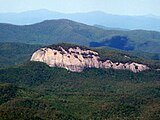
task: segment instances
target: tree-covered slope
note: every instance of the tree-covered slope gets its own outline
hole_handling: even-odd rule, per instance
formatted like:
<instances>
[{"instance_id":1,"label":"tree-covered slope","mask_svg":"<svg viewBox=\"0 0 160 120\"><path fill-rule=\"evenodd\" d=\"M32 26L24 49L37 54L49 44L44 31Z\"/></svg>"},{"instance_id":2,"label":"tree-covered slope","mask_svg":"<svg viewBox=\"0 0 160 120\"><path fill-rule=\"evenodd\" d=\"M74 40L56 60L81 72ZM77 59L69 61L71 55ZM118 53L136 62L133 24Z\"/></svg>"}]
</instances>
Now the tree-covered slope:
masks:
<instances>
[{"instance_id":1,"label":"tree-covered slope","mask_svg":"<svg viewBox=\"0 0 160 120\"><path fill-rule=\"evenodd\" d=\"M160 71L152 70L147 71L138 73L134 73L129 71L125 71L108 69L88 69L80 73L73 73L68 71L64 69L56 68L49 68L46 64L37 62L30 62L22 65L4 69L0 69L0 79L1 87L0 85L1 95L1 100L3 100L5 94L7 100L0 104L0 119L49 119L47 120L54 119L109 119L113 120L117 119L122 120L134 120L138 119L143 120L148 120L153 119L158 120L160 108L159 109L160 91ZM9 95L13 93L13 96Z\"/></svg>"},{"instance_id":2,"label":"tree-covered slope","mask_svg":"<svg viewBox=\"0 0 160 120\"><path fill-rule=\"evenodd\" d=\"M33 45L21 43L15 43L3 42L5 43L0 43L0 67L5 67L19 64L27 61L31 59L30 58L33 52L43 46L41 45Z\"/></svg>"},{"instance_id":3,"label":"tree-covered slope","mask_svg":"<svg viewBox=\"0 0 160 120\"><path fill-rule=\"evenodd\" d=\"M31 45L19 43L3 43L1 46L2 55L8 60L9 59L6 55L11 56L10 61L17 55L21 56L26 55L26 59L20 59L19 65L0 69L0 119L5 120L14 120L12 119L21 120L31 120L35 119L40 120L49 120L53 119L64 120L69 119L74 120L81 119L79 120L88 119L108 119L113 120L117 119L122 120L148 120L153 119L158 120L160 115L159 113L160 109L160 71L156 70L160 65L160 61L155 61L145 60L134 56L129 53L109 48L104 48L92 49L98 52L102 59L110 59L113 61L130 62L134 61L146 64L152 69L138 73L134 73L127 70L99 69L86 69L82 72L78 73L68 71L64 69L54 67L52 68L45 64L40 62L24 62L29 59L33 51L39 49L40 45ZM64 44L51 45L45 47L56 48L60 45L65 49L72 47L76 47L77 45L62 43ZM79 46L83 49L88 49L87 47Z\"/></svg>"},{"instance_id":4,"label":"tree-covered slope","mask_svg":"<svg viewBox=\"0 0 160 120\"><path fill-rule=\"evenodd\" d=\"M158 53L159 53L160 49L159 50L160 43L159 39L160 37L160 33L158 32L153 31L137 30L126 31L120 30L106 30L92 26L87 25L68 20L62 19L58 20L51 20L43 21L43 22L31 25L26 25L22 26L7 24L0 24L0 41L3 42L17 42L43 44L50 44L63 42L72 43L94 47L101 46L108 46L124 50L140 50L145 52Z\"/></svg>"}]
</instances>

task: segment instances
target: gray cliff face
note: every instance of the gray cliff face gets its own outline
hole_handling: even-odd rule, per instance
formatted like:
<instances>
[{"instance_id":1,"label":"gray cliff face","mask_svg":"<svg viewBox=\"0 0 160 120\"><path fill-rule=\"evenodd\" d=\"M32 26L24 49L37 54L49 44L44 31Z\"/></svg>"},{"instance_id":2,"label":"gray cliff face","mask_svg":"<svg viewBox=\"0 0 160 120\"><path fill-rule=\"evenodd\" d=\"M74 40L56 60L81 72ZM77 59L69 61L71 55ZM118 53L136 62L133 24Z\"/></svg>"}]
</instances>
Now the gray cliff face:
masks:
<instances>
[{"instance_id":1,"label":"gray cliff face","mask_svg":"<svg viewBox=\"0 0 160 120\"><path fill-rule=\"evenodd\" d=\"M107 60L103 62L101 61L98 53L94 51L87 49L81 49L80 47L68 48L67 50L60 46L59 45L58 49L44 48L42 48L38 50L34 53L33 54L31 58L31 61L38 61L43 62L47 64L51 67L59 67L64 68L73 72L79 72L83 71L84 68L109 68L126 70L130 70L136 73L137 72L143 71L149 69L146 65L141 64L133 62L134 63L113 63L112 61L108 60Z\"/></svg>"}]
</instances>

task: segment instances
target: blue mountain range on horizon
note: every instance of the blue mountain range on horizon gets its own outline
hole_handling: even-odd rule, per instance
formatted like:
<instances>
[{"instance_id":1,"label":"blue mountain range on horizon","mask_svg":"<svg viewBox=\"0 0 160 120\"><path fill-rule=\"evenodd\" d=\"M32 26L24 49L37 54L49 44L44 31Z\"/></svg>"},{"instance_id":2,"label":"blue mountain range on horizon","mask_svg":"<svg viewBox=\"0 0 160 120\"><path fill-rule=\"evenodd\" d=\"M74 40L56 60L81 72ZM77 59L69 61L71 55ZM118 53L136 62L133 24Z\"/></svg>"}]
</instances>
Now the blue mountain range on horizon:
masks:
<instances>
[{"instance_id":1,"label":"blue mountain range on horizon","mask_svg":"<svg viewBox=\"0 0 160 120\"><path fill-rule=\"evenodd\" d=\"M95 11L83 13L64 13L56 12L45 9L41 9L37 10L34 10L17 13L0 13L0 23L7 23L19 25L27 25L32 24L46 20L59 19L68 19L86 24L91 25L97 25L106 27L111 28L117 28L133 30L137 29L150 30L156 31L160 31L160 17L158 16L152 15L136 16L118 15L109 14L104 12L99 11Z\"/></svg>"}]
</instances>

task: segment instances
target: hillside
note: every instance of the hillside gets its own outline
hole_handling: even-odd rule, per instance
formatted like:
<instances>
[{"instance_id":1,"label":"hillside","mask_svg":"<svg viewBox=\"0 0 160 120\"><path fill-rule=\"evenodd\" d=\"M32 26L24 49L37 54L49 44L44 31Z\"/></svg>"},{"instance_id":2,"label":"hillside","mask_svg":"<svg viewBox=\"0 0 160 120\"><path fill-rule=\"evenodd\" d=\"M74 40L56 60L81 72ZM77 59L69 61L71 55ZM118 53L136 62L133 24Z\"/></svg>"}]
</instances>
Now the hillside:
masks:
<instances>
[{"instance_id":1,"label":"hillside","mask_svg":"<svg viewBox=\"0 0 160 120\"><path fill-rule=\"evenodd\" d=\"M61 120L72 119L80 120L89 119L108 119L113 120L117 119L122 120L133 120L138 119L142 120L159 119L159 113L160 109L159 105L160 97L160 71L155 69L160 68L160 62L158 61L145 60L134 56L129 53L109 48L101 48L95 49L82 46L77 46L80 48L85 50L89 49L98 52L102 60L108 59L121 62L137 62L145 64L151 69L137 73L126 70L122 70L89 68L84 69L82 72L72 72L62 68L54 67L50 67L46 64L41 62L30 62L28 61L33 53L35 51L42 47L45 47L57 49L61 46L66 50L71 47L76 49L77 45L65 43L47 46L39 45L32 45L20 43L1 43L1 56L3 55L8 64L15 65L11 62L15 60L22 64L20 64L5 68L0 68L0 119L14 120L12 119L21 120L25 119L34 120L32 119L43 120L57 119Z\"/></svg>"},{"instance_id":2,"label":"hillside","mask_svg":"<svg viewBox=\"0 0 160 120\"><path fill-rule=\"evenodd\" d=\"M46 64L37 62L33 62L29 63L26 63L22 65L8 68L6 69L0 69L0 86L1 94L0 115L0 119L6 119L10 120L15 119L48 119L46 120L55 119L109 119L113 120L117 118L121 120L128 119L133 120L137 119L144 120L148 120L153 119L158 120L160 108L159 109L160 91L160 71L150 71L138 73L134 73L129 71L125 71L108 69L87 69L80 73L76 73L70 72L64 69L56 68L49 68Z\"/></svg>"},{"instance_id":3,"label":"hillside","mask_svg":"<svg viewBox=\"0 0 160 120\"><path fill-rule=\"evenodd\" d=\"M41 45L33 45L21 43L17 43L3 42L5 43L0 43L0 68L4 67L11 66L23 63L30 60L30 58L33 52L43 46Z\"/></svg>"},{"instance_id":4,"label":"hillside","mask_svg":"<svg viewBox=\"0 0 160 120\"><path fill-rule=\"evenodd\" d=\"M64 42L71 43L93 47L108 46L119 49L132 51L136 50L139 51L152 53L156 53L160 54L159 52L160 50L159 48L160 44L159 37L160 39L160 33L158 32L153 31L137 30L126 31L116 30L106 30L76 22L68 20L62 19L60 20L50 20L44 21L40 23L29 25L20 26L8 24L0 24L0 42L17 42L35 44L52 44Z\"/></svg>"}]
</instances>

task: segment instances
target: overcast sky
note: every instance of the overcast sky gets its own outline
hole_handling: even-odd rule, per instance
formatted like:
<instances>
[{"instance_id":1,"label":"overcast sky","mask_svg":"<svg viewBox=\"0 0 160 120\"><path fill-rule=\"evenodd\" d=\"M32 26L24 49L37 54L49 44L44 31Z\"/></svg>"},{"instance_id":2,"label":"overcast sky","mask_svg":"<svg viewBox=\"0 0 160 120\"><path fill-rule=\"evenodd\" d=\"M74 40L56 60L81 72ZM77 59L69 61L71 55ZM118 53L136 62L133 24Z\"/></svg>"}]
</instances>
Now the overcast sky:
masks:
<instances>
[{"instance_id":1,"label":"overcast sky","mask_svg":"<svg viewBox=\"0 0 160 120\"><path fill-rule=\"evenodd\" d=\"M56 11L66 13L86 12L93 11L102 11L107 13L125 15L145 15L152 14L160 16L160 0L0 0L0 12L19 12L31 10L43 9L47 9L52 11Z\"/></svg>"}]
</instances>

